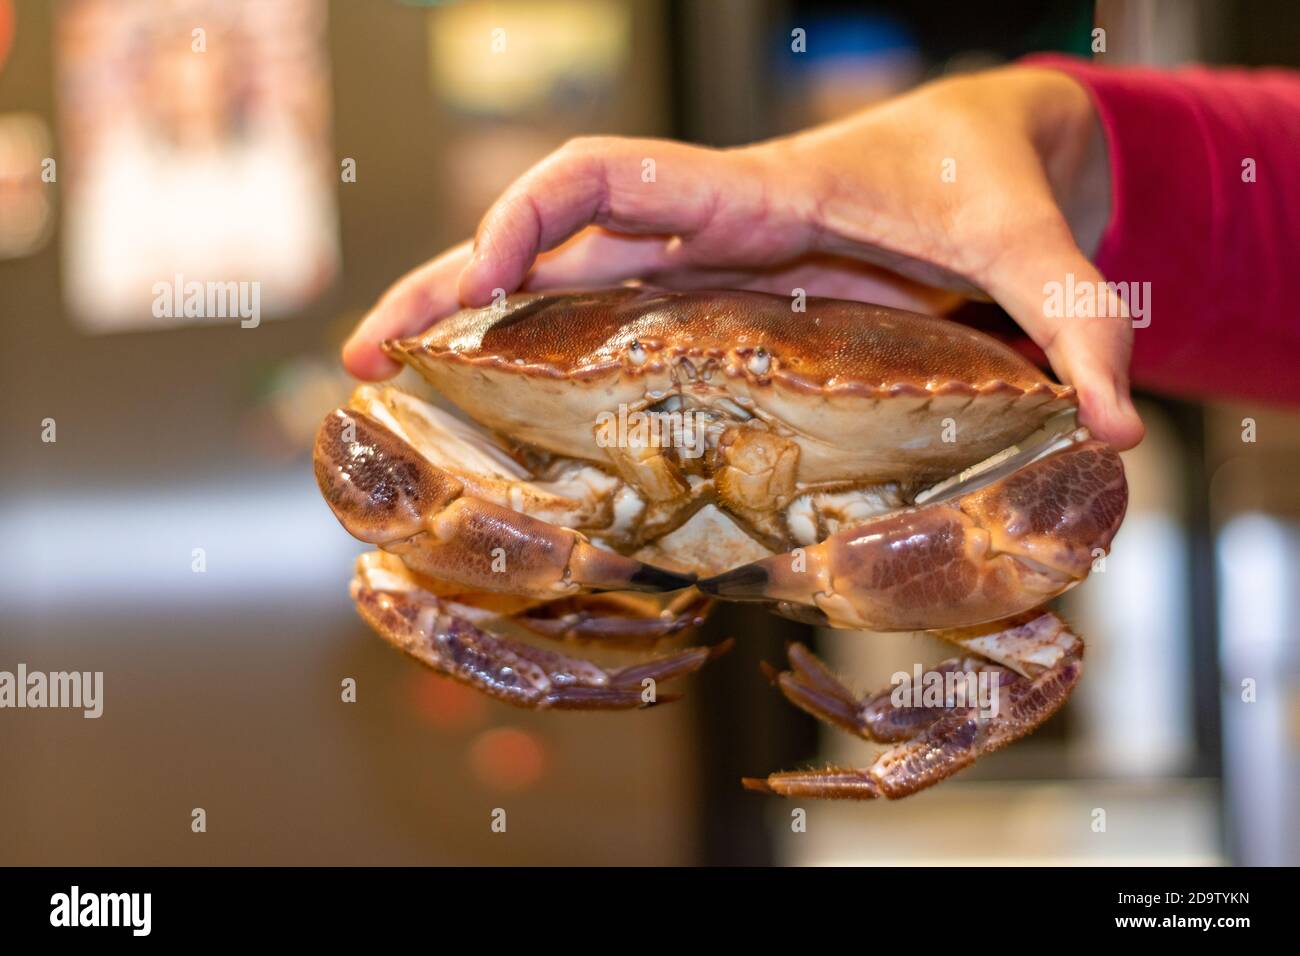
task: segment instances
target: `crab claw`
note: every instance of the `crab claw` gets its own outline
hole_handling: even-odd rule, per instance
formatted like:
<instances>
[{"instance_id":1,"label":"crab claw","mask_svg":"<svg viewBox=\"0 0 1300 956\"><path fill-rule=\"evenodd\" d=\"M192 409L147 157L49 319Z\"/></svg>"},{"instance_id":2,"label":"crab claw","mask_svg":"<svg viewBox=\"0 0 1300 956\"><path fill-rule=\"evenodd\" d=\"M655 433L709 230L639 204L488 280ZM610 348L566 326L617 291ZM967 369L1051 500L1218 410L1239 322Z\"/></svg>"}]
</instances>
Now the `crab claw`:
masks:
<instances>
[{"instance_id":1,"label":"crab claw","mask_svg":"<svg viewBox=\"0 0 1300 956\"><path fill-rule=\"evenodd\" d=\"M436 513L463 493L462 482L412 451L402 439L374 418L358 410L339 408L327 415L318 430L312 458L318 485L331 510L349 533L366 543L377 544L408 537L423 530L426 515Z\"/></svg>"},{"instance_id":2,"label":"crab claw","mask_svg":"<svg viewBox=\"0 0 1300 956\"><path fill-rule=\"evenodd\" d=\"M396 542L381 543L383 549L399 556L412 569L430 576L450 580L479 589L550 598L583 590L674 591L694 585L695 577L668 571L591 544L583 535L479 499L462 496L426 520L427 531Z\"/></svg>"},{"instance_id":3,"label":"crab claw","mask_svg":"<svg viewBox=\"0 0 1300 956\"><path fill-rule=\"evenodd\" d=\"M1104 443L1086 439L964 494L875 519L824 539L821 543L745 565L697 583L703 593L731 600L783 603L821 611L833 626L886 631L960 627L998 619L1029 610L1085 579L1096 556L1106 551L1124 516L1128 490L1119 456Z\"/></svg>"},{"instance_id":4,"label":"crab claw","mask_svg":"<svg viewBox=\"0 0 1300 956\"><path fill-rule=\"evenodd\" d=\"M420 573L477 589L540 597L554 597L586 590L674 591L693 586L696 576L672 572L591 544L582 534L469 495L460 479L413 451L385 425L361 411L340 408L327 416L318 433L314 457L318 485L336 517L352 535L398 556Z\"/></svg>"}]
</instances>

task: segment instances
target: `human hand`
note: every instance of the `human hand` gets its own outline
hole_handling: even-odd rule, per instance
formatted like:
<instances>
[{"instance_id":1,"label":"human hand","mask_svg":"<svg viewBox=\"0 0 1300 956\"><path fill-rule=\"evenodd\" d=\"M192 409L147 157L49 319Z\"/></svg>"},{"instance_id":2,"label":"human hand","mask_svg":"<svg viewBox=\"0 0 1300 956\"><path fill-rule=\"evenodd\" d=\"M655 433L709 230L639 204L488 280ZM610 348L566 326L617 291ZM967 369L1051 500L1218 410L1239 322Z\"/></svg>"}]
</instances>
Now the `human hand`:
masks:
<instances>
[{"instance_id":1,"label":"human hand","mask_svg":"<svg viewBox=\"0 0 1300 956\"><path fill-rule=\"evenodd\" d=\"M486 306L498 290L601 286L636 277L666 288L732 287L857 299L928 312L942 311L968 294L985 294L996 300L1044 351L1059 377L1079 391L1081 423L1120 449L1135 446L1144 432L1127 389L1132 327L1122 304L1098 317L1047 315L1044 286L1049 282L1103 282L1083 250L1093 251L1108 218L1109 188L1103 137L1084 89L1062 72L1029 67L1013 67L936 82L830 125L740 149L718 150L660 140L602 137L576 139L535 166L505 191L484 216L473 244L463 243L408 274L388 291L343 348L346 368L361 379L387 378L397 367L377 349L382 340L416 333L462 305ZM653 159L654 177L642 174Z\"/></svg>"}]
</instances>

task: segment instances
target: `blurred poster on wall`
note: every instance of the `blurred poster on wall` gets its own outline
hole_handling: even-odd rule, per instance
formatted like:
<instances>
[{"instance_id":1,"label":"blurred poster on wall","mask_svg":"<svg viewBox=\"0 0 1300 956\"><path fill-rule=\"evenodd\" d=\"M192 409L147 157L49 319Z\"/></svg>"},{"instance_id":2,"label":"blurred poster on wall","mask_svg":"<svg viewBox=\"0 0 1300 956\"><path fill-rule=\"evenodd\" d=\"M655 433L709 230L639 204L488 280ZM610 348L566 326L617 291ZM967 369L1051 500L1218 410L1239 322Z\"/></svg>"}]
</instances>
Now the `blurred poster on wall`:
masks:
<instances>
[{"instance_id":1,"label":"blurred poster on wall","mask_svg":"<svg viewBox=\"0 0 1300 956\"><path fill-rule=\"evenodd\" d=\"M339 269L338 225L334 188L337 177L329 137L329 81L324 0L67 0L59 6L56 29L57 91L62 148L63 282L68 310L81 328L95 332L167 328L186 322L246 319L255 304L260 317L283 316L304 307L328 287Z\"/></svg>"}]
</instances>

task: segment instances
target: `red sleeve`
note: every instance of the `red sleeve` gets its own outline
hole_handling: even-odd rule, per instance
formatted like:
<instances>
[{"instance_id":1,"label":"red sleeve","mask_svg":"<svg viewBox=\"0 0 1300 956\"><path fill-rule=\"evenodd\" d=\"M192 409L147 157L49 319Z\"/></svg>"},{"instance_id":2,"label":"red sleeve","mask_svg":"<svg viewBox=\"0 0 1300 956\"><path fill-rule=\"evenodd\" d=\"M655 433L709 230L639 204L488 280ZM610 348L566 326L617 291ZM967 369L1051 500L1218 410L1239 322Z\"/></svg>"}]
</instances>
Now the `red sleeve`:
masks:
<instances>
[{"instance_id":1,"label":"red sleeve","mask_svg":"<svg viewBox=\"0 0 1300 956\"><path fill-rule=\"evenodd\" d=\"M1183 396L1252 398L1300 404L1300 74L1290 71L1192 68L1169 72L1143 68L1108 68L1065 56L1036 56L1025 62L1065 70L1089 90L1107 137L1112 183L1112 216L1095 257L1096 265L1110 282L1150 282L1149 326L1135 328L1132 379L1136 385Z\"/></svg>"}]
</instances>

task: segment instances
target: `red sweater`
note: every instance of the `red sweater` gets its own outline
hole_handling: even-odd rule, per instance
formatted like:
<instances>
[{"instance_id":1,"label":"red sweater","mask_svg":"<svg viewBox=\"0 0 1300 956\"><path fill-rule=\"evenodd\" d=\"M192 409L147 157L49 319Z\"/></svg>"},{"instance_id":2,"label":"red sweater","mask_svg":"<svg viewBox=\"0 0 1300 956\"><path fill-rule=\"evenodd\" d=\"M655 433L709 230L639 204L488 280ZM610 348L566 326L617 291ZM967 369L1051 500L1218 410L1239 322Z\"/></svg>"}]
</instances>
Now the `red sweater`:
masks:
<instances>
[{"instance_id":1,"label":"red sweater","mask_svg":"<svg viewBox=\"0 0 1300 956\"><path fill-rule=\"evenodd\" d=\"M1111 171L1112 215L1094 260L1109 282L1150 282L1150 326L1135 329L1131 375L1136 385L1181 396L1250 398L1300 404L1300 73L1281 70L1107 68L1065 56L1035 56L1026 62L1064 70L1088 88L1106 134Z\"/></svg>"}]
</instances>

